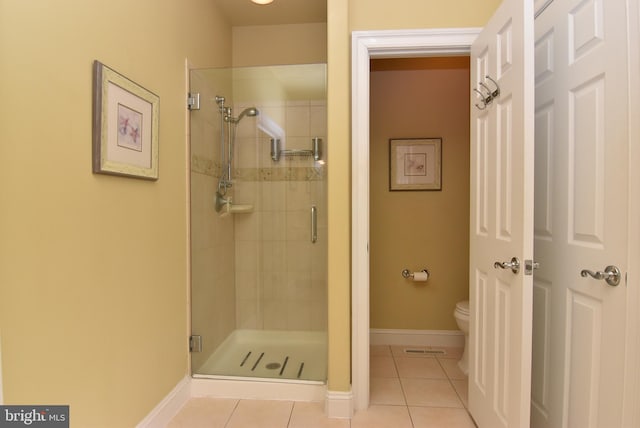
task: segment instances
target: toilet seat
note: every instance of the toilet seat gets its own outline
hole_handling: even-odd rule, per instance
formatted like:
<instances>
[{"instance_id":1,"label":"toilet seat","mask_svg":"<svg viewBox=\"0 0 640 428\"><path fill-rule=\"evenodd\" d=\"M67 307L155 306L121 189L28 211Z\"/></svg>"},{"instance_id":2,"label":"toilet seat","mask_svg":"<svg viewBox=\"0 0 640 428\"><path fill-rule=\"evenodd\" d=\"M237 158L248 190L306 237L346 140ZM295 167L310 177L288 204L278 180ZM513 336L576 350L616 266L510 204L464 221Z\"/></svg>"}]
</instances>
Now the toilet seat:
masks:
<instances>
[{"instance_id":1,"label":"toilet seat","mask_svg":"<svg viewBox=\"0 0 640 428\"><path fill-rule=\"evenodd\" d=\"M456 308L455 311L461 315L469 316L469 301L467 300L465 301L461 301L456 304Z\"/></svg>"}]
</instances>

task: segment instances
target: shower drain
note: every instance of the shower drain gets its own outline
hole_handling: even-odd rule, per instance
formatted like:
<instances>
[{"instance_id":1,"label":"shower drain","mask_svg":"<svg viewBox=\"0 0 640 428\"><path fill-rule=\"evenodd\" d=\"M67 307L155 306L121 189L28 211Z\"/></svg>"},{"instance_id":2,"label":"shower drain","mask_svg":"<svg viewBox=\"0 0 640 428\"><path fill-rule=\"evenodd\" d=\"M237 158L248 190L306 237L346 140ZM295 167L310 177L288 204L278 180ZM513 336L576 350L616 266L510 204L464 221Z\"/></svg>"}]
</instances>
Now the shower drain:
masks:
<instances>
[{"instance_id":1,"label":"shower drain","mask_svg":"<svg viewBox=\"0 0 640 428\"><path fill-rule=\"evenodd\" d=\"M286 368L289 361L289 356L285 356L283 363L275 362L265 363L264 367L269 370L275 370L280 369L279 376L282 376ZM255 371L258 366L265 355L265 352L261 352L259 356L252 366L250 370ZM252 355L254 351L249 351L244 357L240 363L240 367L244 367ZM300 378L304 369L305 363L301 361L297 374L297 378Z\"/></svg>"}]
</instances>

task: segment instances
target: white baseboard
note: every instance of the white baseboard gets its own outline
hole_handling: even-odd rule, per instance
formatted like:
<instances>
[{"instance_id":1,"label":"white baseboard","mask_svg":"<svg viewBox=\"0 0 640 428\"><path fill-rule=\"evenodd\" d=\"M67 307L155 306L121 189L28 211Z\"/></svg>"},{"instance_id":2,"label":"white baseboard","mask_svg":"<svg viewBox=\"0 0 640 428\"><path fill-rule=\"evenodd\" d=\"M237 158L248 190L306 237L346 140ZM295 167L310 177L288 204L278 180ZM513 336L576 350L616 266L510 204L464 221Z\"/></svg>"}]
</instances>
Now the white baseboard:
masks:
<instances>
[{"instance_id":1,"label":"white baseboard","mask_svg":"<svg viewBox=\"0 0 640 428\"><path fill-rule=\"evenodd\" d=\"M354 412L353 403L353 393L351 392L327 391L325 402L325 412L327 417L332 418L348 419L352 418Z\"/></svg>"},{"instance_id":2,"label":"white baseboard","mask_svg":"<svg viewBox=\"0 0 640 428\"><path fill-rule=\"evenodd\" d=\"M223 379L219 378L193 378L191 381L191 397L200 397L228 398L245 399L274 400L309 401L323 401L326 391L326 385L322 383L288 382L275 382L272 380L257 380L250 378Z\"/></svg>"},{"instance_id":3,"label":"white baseboard","mask_svg":"<svg viewBox=\"0 0 640 428\"><path fill-rule=\"evenodd\" d=\"M167 426L171 420L191 397L191 392L190 388L191 378L186 375L176 386L135 428L154 428Z\"/></svg>"},{"instance_id":4,"label":"white baseboard","mask_svg":"<svg viewBox=\"0 0 640 428\"><path fill-rule=\"evenodd\" d=\"M464 347L464 334L459 330L417 330L395 329L370 329L370 345L400 345L423 346L448 347Z\"/></svg>"},{"instance_id":5,"label":"white baseboard","mask_svg":"<svg viewBox=\"0 0 640 428\"><path fill-rule=\"evenodd\" d=\"M250 399L303 401L325 401L325 413L330 418L336 418L347 419L352 417L354 412L353 399L353 392L327 391L326 384L255 381L251 380L237 380L202 378L192 378L187 375L135 428L154 428L167 426L184 405L193 397L202 397Z\"/></svg>"}]
</instances>

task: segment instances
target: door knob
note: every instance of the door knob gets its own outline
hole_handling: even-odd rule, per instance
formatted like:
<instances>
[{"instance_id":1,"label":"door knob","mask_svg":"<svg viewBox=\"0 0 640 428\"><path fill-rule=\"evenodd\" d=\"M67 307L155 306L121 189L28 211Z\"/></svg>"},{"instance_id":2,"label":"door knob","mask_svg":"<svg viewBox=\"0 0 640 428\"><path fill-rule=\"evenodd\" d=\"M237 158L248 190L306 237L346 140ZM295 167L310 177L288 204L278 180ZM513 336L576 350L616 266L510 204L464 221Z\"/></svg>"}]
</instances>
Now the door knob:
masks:
<instances>
[{"instance_id":1,"label":"door knob","mask_svg":"<svg viewBox=\"0 0 640 428\"><path fill-rule=\"evenodd\" d=\"M516 257L511 257L513 258L509 261L505 262L501 262L497 261L494 264L494 268L509 269L515 274L519 273L520 264L520 260Z\"/></svg>"},{"instance_id":2,"label":"door knob","mask_svg":"<svg viewBox=\"0 0 640 428\"><path fill-rule=\"evenodd\" d=\"M620 284L621 273L619 269L615 266L607 266L604 271L598 271L594 272L586 269L584 269L579 273L583 277L591 276L593 278L597 280L605 280L609 286L616 286Z\"/></svg>"}]
</instances>

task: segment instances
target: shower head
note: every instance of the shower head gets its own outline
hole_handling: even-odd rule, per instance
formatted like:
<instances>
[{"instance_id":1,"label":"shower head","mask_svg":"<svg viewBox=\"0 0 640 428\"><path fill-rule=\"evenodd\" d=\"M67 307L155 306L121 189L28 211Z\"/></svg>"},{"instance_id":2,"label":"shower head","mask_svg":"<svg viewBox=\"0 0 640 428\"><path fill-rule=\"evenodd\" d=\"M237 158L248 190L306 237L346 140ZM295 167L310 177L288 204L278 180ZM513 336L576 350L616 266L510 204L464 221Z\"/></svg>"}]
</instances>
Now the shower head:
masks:
<instances>
[{"instance_id":1,"label":"shower head","mask_svg":"<svg viewBox=\"0 0 640 428\"><path fill-rule=\"evenodd\" d=\"M238 122L245 116L253 117L258 116L259 112L256 107L251 107L244 109L233 121L237 123Z\"/></svg>"}]
</instances>

